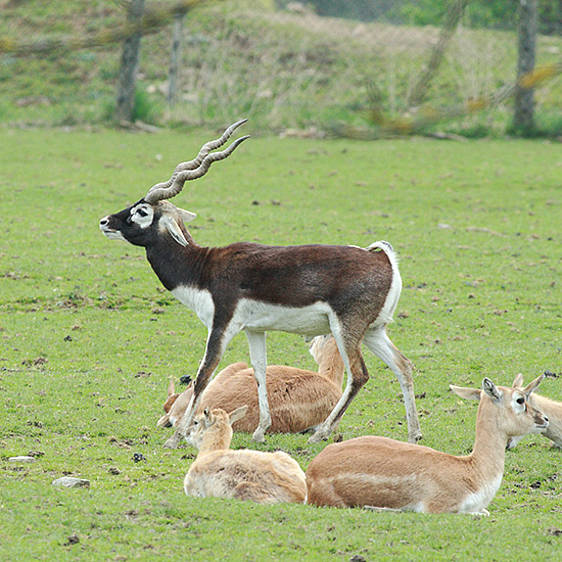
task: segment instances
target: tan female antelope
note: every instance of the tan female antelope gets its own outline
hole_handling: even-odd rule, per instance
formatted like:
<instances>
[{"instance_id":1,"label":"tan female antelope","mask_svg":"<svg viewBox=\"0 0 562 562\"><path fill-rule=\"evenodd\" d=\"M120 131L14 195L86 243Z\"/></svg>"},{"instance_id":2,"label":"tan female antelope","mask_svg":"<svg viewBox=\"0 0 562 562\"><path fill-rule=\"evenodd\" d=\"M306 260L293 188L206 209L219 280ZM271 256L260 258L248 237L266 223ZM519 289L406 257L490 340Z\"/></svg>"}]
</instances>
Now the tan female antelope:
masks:
<instances>
[{"instance_id":1,"label":"tan female antelope","mask_svg":"<svg viewBox=\"0 0 562 562\"><path fill-rule=\"evenodd\" d=\"M325 420L336 404L342 393L341 389L344 375L344 367L333 336L317 336L313 340L309 350L318 364L318 373L288 366L276 365L268 366L266 372L266 384L272 422L267 432L274 433L298 433L313 428ZM259 409L257 387L253 371L246 363L240 362L230 365L217 374L203 393L197 415L207 408L236 409L244 405L248 406L248 414L232 424L234 431L253 432L259 423ZM168 397L164 405L165 414L157 422L158 426L174 426L183 416L193 393L192 383L180 394L176 395L173 380L168 387Z\"/></svg>"},{"instance_id":2,"label":"tan female antelope","mask_svg":"<svg viewBox=\"0 0 562 562\"><path fill-rule=\"evenodd\" d=\"M229 449L233 433L232 424L246 414L247 405L228 414L222 409L207 410L200 416L196 417L187 438L188 442L195 446L199 451L197 458L192 464L184 480L184 492L190 496L231 498L269 504L285 502L304 503L306 499L306 485L304 473L296 461L287 454L280 451L272 453L245 449L233 451Z\"/></svg>"},{"instance_id":3,"label":"tan female antelope","mask_svg":"<svg viewBox=\"0 0 562 562\"><path fill-rule=\"evenodd\" d=\"M450 386L451 390L463 398L479 400L474 447L471 455L458 457L426 447L375 436L365 436L329 445L311 462L306 473L308 492L308 503L315 505L344 507L365 506L399 511L472 513L488 515L486 507L494 498L503 478L506 443L510 437L543 430L548 426L548 418L529 404L528 398L544 376L540 376L524 389L498 387L488 378L483 379L482 390Z\"/></svg>"},{"instance_id":4,"label":"tan female antelope","mask_svg":"<svg viewBox=\"0 0 562 562\"><path fill-rule=\"evenodd\" d=\"M386 333L386 327L391 321L400 296L402 285L396 254L389 242L377 241L368 247L323 245L273 246L242 242L223 247L208 248L197 245L184 225L196 215L177 208L166 200L181 192L185 182L203 176L213 162L226 158L246 137L239 138L227 149L214 153L210 151L223 145L243 120L231 125L219 139L204 144L195 160L179 164L169 180L152 187L143 199L119 212L100 219L100 228L107 237L145 247L148 261L164 286L185 305L192 309L208 329L206 349L198 370L191 401L174 434L165 444L175 448L187 431L198 408L202 393L211 379L227 345L238 332L244 331L248 339L251 363L257 383L260 419L252 438L262 442L271 422L266 385L266 331L277 330L312 336L332 333L346 369L347 381L343 394L328 417L309 440L318 441L328 436L369 376L359 348L362 342L391 368L399 380L405 403L409 441L416 442L421 436L413 386L411 362L392 344Z\"/></svg>"},{"instance_id":5,"label":"tan female antelope","mask_svg":"<svg viewBox=\"0 0 562 562\"><path fill-rule=\"evenodd\" d=\"M536 393L532 393L529 398L529 403L532 407L536 408L542 412L548 417L549 421L548 427L541 433L547 438L551 440L556 447L562 448L562 402L556 401ZM507 447L509 449L513 449L524 436L510 437ZM523 386L523 376L520 372L516 377L512 386L521 390Z\"/></svg>"}]
</instances>

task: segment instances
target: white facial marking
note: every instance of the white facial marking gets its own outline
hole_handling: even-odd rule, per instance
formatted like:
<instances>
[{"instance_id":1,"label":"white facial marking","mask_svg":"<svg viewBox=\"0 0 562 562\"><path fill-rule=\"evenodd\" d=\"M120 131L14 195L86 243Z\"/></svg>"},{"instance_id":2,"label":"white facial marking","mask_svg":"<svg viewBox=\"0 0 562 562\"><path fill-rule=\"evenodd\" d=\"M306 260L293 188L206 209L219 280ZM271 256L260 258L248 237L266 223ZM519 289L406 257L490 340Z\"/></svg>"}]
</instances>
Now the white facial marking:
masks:
<instances>
[{"instance_id":1,"label":"white facial marking","mask_svg":"<svg viewBox=\"0 0 562 562\"><path fill-rule=\"evenodd\" d=\"M153 207L147 203L141 203L130 209L130 220L139 226L143 229L147 228L152 224L154 212Z\"/></svg>"},{"instance_id":2,"label":"white facial marking","mask_svg":"<svg viewBox=\"0 0 562 562\"><path fill-rule=\"evenodd\" d=\"M100 229L107 238L112 239L121 240L127 242L127 241L123 236L120 231L111 230L105 229L101 226Z\"/></svg>"},{"instance_id":3,"label":"white facial marking","mask_svg":"<svg viewBox=\"0 0 562 562\"><path fill-rule=\"evenodd\" d=\"M526 410L525 398L522 393L514 392L512 396L512 400L511 403L513 411L518 415L523 414Z\"/></svg>"}]
</instances>

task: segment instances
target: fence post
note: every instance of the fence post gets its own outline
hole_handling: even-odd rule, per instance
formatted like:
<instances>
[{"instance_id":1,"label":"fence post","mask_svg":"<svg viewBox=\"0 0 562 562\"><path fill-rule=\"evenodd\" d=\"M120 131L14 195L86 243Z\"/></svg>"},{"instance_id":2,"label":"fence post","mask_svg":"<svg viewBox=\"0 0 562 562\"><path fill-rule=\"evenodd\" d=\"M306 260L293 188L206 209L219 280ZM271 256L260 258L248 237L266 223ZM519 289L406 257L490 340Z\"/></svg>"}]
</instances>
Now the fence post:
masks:
<instances>
[{"instance_id":1,"label":"fence post","mask_svg":"<svg viewBox=\"0 0 562 562\"><path fill-rule=\"evenodd\" d=\"M185 13L179 12L174 16L173 35L169 70L168 91L168 103L173 106L176 102L177 96L179 65L181 53L182 24Z\"/></svg>"},{"instance_id":2,"label":"fence post","mask_svg":"<svg viewBox=\"0 0 562 562\"><path fill-rule=\"evenodd\" d=\"M519 84L519 81L523 75L531 73L535 65L535 56L537 25L537 0L519 0L518 48L517 83L515 94L515 101L513 123L514 130L524 134L530 132L534 127L534 90L530 87L524 87Z\"/></svg>"},{"instance_id":3,"label":"fence post","mask_svg":"<svg viewBox=\"0 0 562 562\"><path fill-rule=\"evenodd\" d=\"M125 39L123 46L118 83L117 102L115 116L117 122L125 121L130 122L133 116L136 78L138 63L141 35L140 24L143 16L145 0L131 0L127 12L127 21L130 26L139 25L139 30Z\"/></svg>"}]
</instances>

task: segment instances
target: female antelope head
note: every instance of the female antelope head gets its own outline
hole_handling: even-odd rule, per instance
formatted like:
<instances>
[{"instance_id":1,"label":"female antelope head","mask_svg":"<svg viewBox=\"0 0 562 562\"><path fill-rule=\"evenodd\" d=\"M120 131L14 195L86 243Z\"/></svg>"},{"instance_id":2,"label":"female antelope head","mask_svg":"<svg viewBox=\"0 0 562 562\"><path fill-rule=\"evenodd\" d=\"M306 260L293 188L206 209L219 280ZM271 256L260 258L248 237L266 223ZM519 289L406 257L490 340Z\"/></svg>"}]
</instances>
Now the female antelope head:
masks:
<instances>
[{"instance_id":1,"label":"female antelope head","mask_svg":"<svg viewBox=\"0 0 562 562\"><path fill-rule=\"evenodd\" d=\"M233 435L232 424L246 415L248 408L247 406L243 406L228 414L222 409L218 408L211 411L205 408L204 413L194 419L190 432L186 437L187 442L192 445L200 451L204 451L222 449L228 449Z\"/></svg>"},{"instance_id":2,"label":"female antelope head","mask_svg":"<svg viewBox=\"0 0 562 562\"><path fill-rule=\"evenodd\" d=\"M531 433L541 433L548 425L548 417L540 411L532 407L529 403L530 396L543 380L543 374L531 382L524 388L497 387L489 378L484 378L481 390L461 387L450 385L451 390L463 398L480 401L485 394L494 407L486 409L487 417L493 419L498 430L508 438Z\"/></svg>"}]
</instances>

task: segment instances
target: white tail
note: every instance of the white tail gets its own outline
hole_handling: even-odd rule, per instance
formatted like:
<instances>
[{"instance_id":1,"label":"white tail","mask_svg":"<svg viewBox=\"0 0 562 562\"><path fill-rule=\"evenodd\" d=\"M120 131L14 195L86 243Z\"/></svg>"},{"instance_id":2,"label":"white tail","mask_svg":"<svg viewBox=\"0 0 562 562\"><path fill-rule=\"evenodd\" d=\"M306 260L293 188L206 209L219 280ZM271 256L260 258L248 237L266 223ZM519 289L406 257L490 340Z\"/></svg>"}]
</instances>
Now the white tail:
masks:
<instances>
[{"instance_id":1,"label":"white tail","mask_svg":"<svg viewBox=\"0 0 562 562\"><path fill-rule=\"evenodd\" d=\"M497 387L487 378L483 379L482 390L450 386L451 390L463 398L479 400L474 448L470 455L457 457L426 447L375 436L366 436L330 445L312 460L306 473L308 492L308 503L320 506L324 505L341 507L368 506L402 511L475 513L487 515L486 507L492 500L501 484L504 468L505 447L509 437L543 430L548 424L548 418L527 403L528 397L542 379L542 375L528 386L525 392L517 388Z\"/></svg>"},{"instance_id":2,"label":"white tail","mask_svg":"<svg viewBox=\"0 0 562 562\"><path fill-rule=\"evenodd\" d=\"M282 451L272 453L249 450L229 450L233 432L232 424L246 414L247 405L228 414L223 409L216 409L211 412L207 410L200 416L196 417L187 438L190 443L199 449L198 456L191 466L184 480L184 491L188 496L232 498L267 504L286 502L304 503L306 499L306 485L304 473L296 461Z\"/></svg>"},{"instance_id":3,"label":"white tail","mask_svg":"<svg viewBox=\"0 0 562 562\"><path fill-rule=\"evenodd\" d=\"M332 336L317 336L313 340L309 350L318 364L318 373L288 366L271 365L266 368L266 384L271 414L272 422L268 432L273 433L298 433L314 427L323 422L331 412L341 396L341 389L345 369L335 341ZM259 424L259 413L258 392L253 370L241 362L229 365L216 376L203 392L197 415L205 409L221 408L226 410L239 408L244 405L248 405L248 414L236 422L233 426L234 431L253 432ZM171 380L168 390L168 397L164 405L165 414L157 422L158 426L175 426L184 414L193 394L193 384L180 394L175 393L174 385Z\"/></svg>"},{"instance_id":4,"label":"white tail","mask_svg":"<svg viewBox=\"0 0 562 562\"><path fill-rule=\"evenodd\" d=\"M534 393L529 396L529 404L544 413L549 418L549 426L541 433L546 437L552 441L556 447L562 448L562 402L553 400L538 394ZM513 387L525 392L523 385L523 374L518 374L513 383ZM509 438L507 449L513 449L524 436L518 436Z\"/></svg>"}]
</instances>

